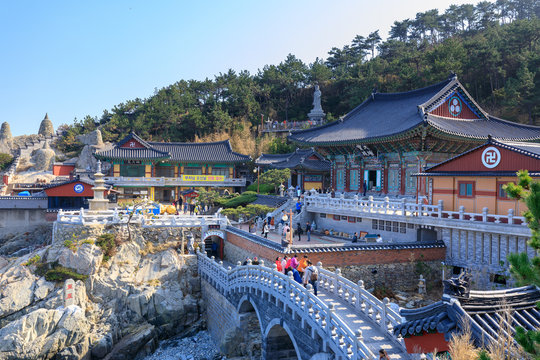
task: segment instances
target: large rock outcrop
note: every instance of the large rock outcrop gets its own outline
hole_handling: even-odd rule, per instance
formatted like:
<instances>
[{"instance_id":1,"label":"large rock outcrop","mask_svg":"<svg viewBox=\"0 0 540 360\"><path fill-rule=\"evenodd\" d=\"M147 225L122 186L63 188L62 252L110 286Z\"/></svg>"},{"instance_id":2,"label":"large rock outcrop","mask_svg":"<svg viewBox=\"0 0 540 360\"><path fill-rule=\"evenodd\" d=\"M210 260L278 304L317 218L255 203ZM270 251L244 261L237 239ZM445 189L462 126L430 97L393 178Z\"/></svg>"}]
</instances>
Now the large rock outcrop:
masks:
<instances>
[{"instance_id":1,"label":"large rock outcrop","mask_svg":"<svg viewBox=\"0 0 540 360\"><path fill-rule=\"evenodd\" d=\"M39 128L38 134L43 136L48 137L52 136L54 133L54 128L52 123L48 116L48 114L46 114L44 119L42 121Z\"/></svg>"},{"instance_id":2,"label":"large rock outcrop","mask_svg":"<svg viewBox=\"0 0 540 360\"><path fill-rule=\"evenodd\" d=\"M132 225L131 240L127 239L125 229L98 225L86 226L62 225L56 224L52 244L18 258L0 258L0 359L62 359L66 360L113 359L131 359L155 349L158 338L175 334L190 328L194 324L200 325L201 299L196 257L192 255L179 255L178 250L178 240L181 234L179 229L143 229ZM63 283L54 283L37 274L36 263L45 262L52 266L63 266L88 277L85 281L76 281L74 289L74 305L64 308ZM95 244L96 238L105 233L116 233L116 253L104 263L102 249Z\"/></svg>"}]
</instances>

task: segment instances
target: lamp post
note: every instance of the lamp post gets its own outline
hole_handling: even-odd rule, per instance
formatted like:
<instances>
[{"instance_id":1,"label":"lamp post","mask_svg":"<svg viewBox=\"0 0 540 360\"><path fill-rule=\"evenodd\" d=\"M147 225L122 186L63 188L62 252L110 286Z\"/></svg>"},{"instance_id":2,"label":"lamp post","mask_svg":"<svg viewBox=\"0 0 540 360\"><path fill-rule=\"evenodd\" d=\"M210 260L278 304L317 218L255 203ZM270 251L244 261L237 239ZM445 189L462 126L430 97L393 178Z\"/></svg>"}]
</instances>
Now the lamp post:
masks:
<instances>
[{"instance_id":1,"label":"lamp post","mask_svg":"<svg viewBox=\"0 0 540 360\"><path fill-rule=\"evenodd\" d=\"M252 171L255 173L257 173L257 193L259 193L259 181L260 167L258 166Z\"/></svg>"}]
</instances>

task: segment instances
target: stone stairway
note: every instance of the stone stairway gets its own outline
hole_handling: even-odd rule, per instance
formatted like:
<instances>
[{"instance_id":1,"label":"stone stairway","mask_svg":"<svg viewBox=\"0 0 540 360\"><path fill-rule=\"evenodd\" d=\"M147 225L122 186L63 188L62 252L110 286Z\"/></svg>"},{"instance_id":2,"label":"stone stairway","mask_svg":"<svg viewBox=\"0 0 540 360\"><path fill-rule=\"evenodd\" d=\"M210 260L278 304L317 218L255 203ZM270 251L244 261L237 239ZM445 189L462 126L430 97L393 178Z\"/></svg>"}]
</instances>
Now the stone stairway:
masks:
<instances>
[{"instance_id":1,"label":"stone stairway","mask_svg":"<svg viewBox=\"0 0 540 360\"><path fill-rule=\"evenodd\" d=\"M358 329L362 331L364 344L368 346L373 353L377 355L380 349L385 349L391 359L409 359L411 358L397 342L397 340L389 335L383 333L380 327L375 325L369 318L362 313L357 311L353 306L333 294L321 289L318 292L318 297L329 305L332 304L335 309L335 314L341 318L355 333Z\"/></svg>"}]
</instances>

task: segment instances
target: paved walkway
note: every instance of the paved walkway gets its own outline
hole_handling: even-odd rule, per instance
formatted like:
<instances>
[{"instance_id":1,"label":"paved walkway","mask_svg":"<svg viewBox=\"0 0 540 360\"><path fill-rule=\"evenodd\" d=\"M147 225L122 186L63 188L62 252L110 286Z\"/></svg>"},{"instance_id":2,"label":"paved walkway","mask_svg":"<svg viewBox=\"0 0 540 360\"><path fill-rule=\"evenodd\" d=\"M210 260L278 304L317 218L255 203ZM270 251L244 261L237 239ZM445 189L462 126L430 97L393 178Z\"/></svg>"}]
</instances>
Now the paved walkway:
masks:
<instances>
[{"instance_id":1,"label":"paved walkway","mask_svg":"<svg viewBox=\"0 0 540 360\"><path fill-rule=\"evenodd\" d=\"M354 333L358 328L363 332L364 342L374 354L378 356L378 350L382 349L386 350L391 359L410 359L410 355L403 350L393 341L388 338L389 335L385 335L382 331L379 326L374 325L369 318L335 295L323 290L318 290L318 297L329 305L333 304L335 308L335 312L348 326Z\"/></svg>"},{"instance_id":2,"label":"paved walkway","mask_svg":"<svg viewBox=\"0 0 540 360\"><path fill-rule=\"evenodd\" d=\"M324 235L312 234L311 237L311 241L307 242L307 235L304 233L301 237L302 241L298 241L298 237L296 234L293 239L293 245L307 245L311 244L320 245L336 245L348 243L352 241ZM270 231L268 235L268 239L277 243L281 243L281 235L274 231ZM248 231L248 225L244 224L234 226L243 230ZM261 235L260 231L257 231L257 235Z\"/></svg>"}]
</instances>

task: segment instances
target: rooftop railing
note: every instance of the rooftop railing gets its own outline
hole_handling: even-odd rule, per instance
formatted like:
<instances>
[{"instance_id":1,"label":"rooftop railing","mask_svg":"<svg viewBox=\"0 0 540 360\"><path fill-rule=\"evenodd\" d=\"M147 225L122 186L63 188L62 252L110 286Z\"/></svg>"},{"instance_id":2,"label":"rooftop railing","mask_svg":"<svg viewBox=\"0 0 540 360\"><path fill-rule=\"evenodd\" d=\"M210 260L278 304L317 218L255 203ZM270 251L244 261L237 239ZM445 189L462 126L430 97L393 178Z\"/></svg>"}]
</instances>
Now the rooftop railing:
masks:
<instances>
[{"instance_id":1,"label":"rooftop railing","mask_svg":"<svg viewBox=\"0 0 540 360\"><path fill-rule=\"evenodd\" d=\"M514 215L514 209L509 209L507 214L489 214L488 208L484 208L482 213L476 213L466 212L464 206L460 206L458 211L448 211L443 209L443 201L440 199L437 205L430 205L419 203L411 203L404 199L397 201L392 201L387 197L382 200L375 200L370 196L366 199L359 198L356 194L353 198L339 197L335 198L313 194L305 194L305 203L308 210L314 212L329 212L336 211L347 212L354 216L364 214L379 214L409 217L425 217L441 219L477 222L523 226L527 225L524 217Z\"/></svg>"},{"instance_id":2,"label":"rooftop railing","mask_svg":"<svg viewBox=\"0 0 540 360\"><path fill-rule=\"evenodd\" d=\"M180 178L168 177L123 177L125 176L116 177L106 176L103 180L118 186L124 185L139 186L195 186L228 186L241 187L246 185L246 178L226 178L222 181L185 181Z\"/></svg>"},{"instance_id":3,"label":"rooftop railing","mask_svg":"<svg viewBox=\"0 0 540 360\"><path fill-rule=\"evenodd\" d=\"M286 121L280 122L275 121L273 122L266 122L263 127L263 132L281 132L295 130L301 130L310 128L322 125L323 123L319 121L311 121L296 121L290 122Z\"/></svg>"}]
</instances>

